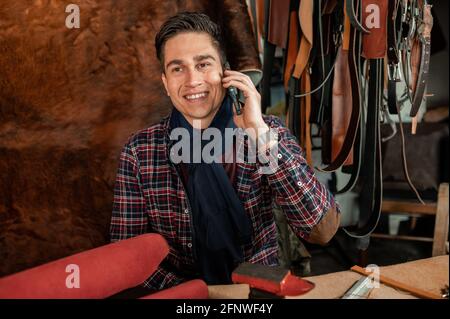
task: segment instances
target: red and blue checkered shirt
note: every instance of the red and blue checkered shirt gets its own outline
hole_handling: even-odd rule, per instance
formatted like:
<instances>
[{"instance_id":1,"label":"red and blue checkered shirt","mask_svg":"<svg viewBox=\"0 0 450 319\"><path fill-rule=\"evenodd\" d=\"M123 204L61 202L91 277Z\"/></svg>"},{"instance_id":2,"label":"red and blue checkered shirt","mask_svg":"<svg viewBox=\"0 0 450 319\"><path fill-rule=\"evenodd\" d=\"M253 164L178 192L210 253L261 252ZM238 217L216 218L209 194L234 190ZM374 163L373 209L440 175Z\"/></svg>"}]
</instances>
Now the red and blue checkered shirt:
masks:
<instances>
[{"instance_id":1,"label":"red and blue checkered shirt","mask_svg":"<svg viewBox=\"0 0 450 319\"><path fill-rule=\"evenodd\" d=\"M169 160L170 133L169 122L171 117L166 117L159 123L132 135L122 150L115 184L113 208L110 231L112 242L122 240L148 232L159 233L166 239L170 247L169 255L152 275L142 284L146 287L157 290L170 287L199 276L195 264L193 253L193 232L192 217L186 192L177 166ZM258 163L236 163L234 188L252 222L253 232L251 244L242 247L245 261L269 265L278 265L278 250L273 208L276 203L283 211L290 226L297 236L307 240L311 231L331 208L339 209L331 194L316 178L313 171L305 160L303 152L295 138L277 117L262 115L269 128L278 130L278 168L273 174L261 174L258 170Z\"/></svg>"}]
</instances>

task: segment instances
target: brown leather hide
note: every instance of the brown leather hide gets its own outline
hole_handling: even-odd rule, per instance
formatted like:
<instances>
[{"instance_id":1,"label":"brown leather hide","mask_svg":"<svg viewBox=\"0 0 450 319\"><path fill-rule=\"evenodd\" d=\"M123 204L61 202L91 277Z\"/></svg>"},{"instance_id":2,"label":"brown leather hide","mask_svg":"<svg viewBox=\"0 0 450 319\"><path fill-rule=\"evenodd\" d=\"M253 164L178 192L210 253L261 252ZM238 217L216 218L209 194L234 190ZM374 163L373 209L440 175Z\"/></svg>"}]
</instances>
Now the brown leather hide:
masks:
<instances>
[{"instance_id":1,"label":"brown leather hide","mask_svg":"<svg viewBox=\"0 0 450 319\"><path fill-rule=\"evenodd\" d=\"M351 82L349 64L349 51L343 50L341 45L338 50L335 67L334 76L332 95L332 135L331 156L331 160L334 161L339 153L344 143L345 138L350 122L352 107L352 97ZM352 150L343 165L352 165L353 161L353 150Z\"/></svg>"},{"instance_id":2,"label":"brown leather hide","mask_svg":"<svg viewBox=\"0 0 450 319\"><path fill-rule=\"evenodd\" d=\"M164 93L154 49L154 36L163 21L177 12L186 10L206 12L224 27L231 66L236 69L261 69L244 0L212 1L131 1L125 0L79 1L81 22L79 30L65 28L66 6L73 1L50 1L0 0L0 276L1 276L107 243L112 204L113 186L120 149L130 134L157 121L169 112L171 105Z\"/></svg>"},{"instance_id":3,"label":"brown leather hide","mask_svg":"<svg viewBox=\"0 0 450 319\"><path fill-rule=\"evenodd\" d=\"M365 28L371 32L363 35L362 54L365 58L369 59L384 58L386 53L387 41L387 22L388 4L388 0L363 0L362 3L363 12L362 17L362 22ZM366 22L373 23L377 21L377 18L379 12L379 28L371 25Z\"/></svg>"}]
</instances>

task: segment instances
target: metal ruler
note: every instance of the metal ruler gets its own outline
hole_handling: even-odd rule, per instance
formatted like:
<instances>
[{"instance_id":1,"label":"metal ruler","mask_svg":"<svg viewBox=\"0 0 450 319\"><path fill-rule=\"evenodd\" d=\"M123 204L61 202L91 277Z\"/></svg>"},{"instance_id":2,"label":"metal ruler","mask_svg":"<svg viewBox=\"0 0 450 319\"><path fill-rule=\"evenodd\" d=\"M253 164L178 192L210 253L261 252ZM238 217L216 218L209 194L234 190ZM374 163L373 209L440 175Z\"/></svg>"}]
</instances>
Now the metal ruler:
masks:
<instances>
[{"instance_id":1,"label":"metal ruler","mask_svg":"<svg viewBox=\"0 0 450 319\"><path fill-rule=\"evenodd\" d=\"M341 299L367 299L370 293L374 287L372 278L368 277L363 277L353 284L351 288L347 291Z\"/></svg>"}]
</instances>

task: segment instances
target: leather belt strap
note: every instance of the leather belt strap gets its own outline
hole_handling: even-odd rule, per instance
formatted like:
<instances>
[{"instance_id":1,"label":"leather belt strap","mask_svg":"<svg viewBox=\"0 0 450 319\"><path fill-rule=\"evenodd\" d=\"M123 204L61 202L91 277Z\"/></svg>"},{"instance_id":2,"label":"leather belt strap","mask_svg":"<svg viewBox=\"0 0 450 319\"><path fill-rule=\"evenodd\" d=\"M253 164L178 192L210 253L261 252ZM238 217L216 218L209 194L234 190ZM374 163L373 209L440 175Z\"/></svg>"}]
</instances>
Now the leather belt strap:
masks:
<instances>
[{"instance_id":1,"label":"leather belt strap","mask_svg":"<svg viewBox=\"0 0 450 319\"><path fill-rule=\"evenodd\" d=\"M431 31L433 24L433 19L431 13L431 5L426 4L423 9L423 24L418 28L419 36L418 34L421 44L421 59L418 78L411 109L410 114L411 117L415 117L420 107L422 100L424 96L426 84L428 77L430 56L431 46Z\"/></svg>"},{"instance_id":2,"label":"leather belt strap","mask_svg":"<svg viewBox=\"0 0 450 319\"><path fill-rule=\"evenodd\" d=\"M276 46L268 41L266 36L264 36L263 61L263 76L261 84L261 107L262 113L266 113L267 107L270 106L271 100L271 91L270 93L272 70L273 68ZM264 35L268 34L269 25L269 21L270 7L272 1L268 0L264 0L264 4L261 4L262 0L260 0L258 8L259 10L264 9Z\"/></svg>"},{"instance_id":3,"label":"leather belt strap","mask_svg":"<svg viewBox=\"0 0 450 319\"><path fill-rule=\"evenodd\" d=\"M250 5L248 9L249 14L252 25L253 33L254 31L255 42L258 49L258 52L261 53L262 49L260 43L260 37L261 35L258 29L258 18L256 8L256 0L250 0Z\"/></svg>"},{"instance_id":4,"label":"leather belt strap","mask_svg":"<svg viewBox=\"0 0 450 319\"><path fill-rule=\"evenodd\" d=\"M289 20L288 41L286 51L286 57L284 71L284 79L283 83L286 91L288 91L290 77L291 77L297 54L299 46L299 25L297 17L297 13L298 7L296 8L294 7L290 12ZM296 2L292 1L291 4Z\"/></svg>"},{"instance_id":5,"label":"leather belt strap","mask_svg":"<svg viewBox=\"0 0 450 319\"><path fill-rule=\"evenodd\" d=\"M312 150L311 131L310 120L309 122L311 111L311 95L309 94L301 100L302 102L302 109L304 109L304 114L303 118L304 124L304 144L306 156L306 160L309 165L313 168L312 155ZM308 71L309 70L305 70L301 80L302 84L302 92L310 92L311 90L310 79L310 75Z\"/></svg>"},{"instance_id":6,"label":"leather belt strap","mask_svg":"<svg viewBox=\"0 0 450 319\"><path fill-rule=\"evenodd\" d=\"M313 0L301 0L299 10L299 21L302 33L299 50L297 56L294 69L293 76L297 78L300 78L304 71L308 62L309 56L313 41L313 4Z\"/></svg>"},{"instance_id":7,"label":"leather belt strap","mask_svg":"<svg viewBox=\"0 0 450 319\"><path fill-rule=\"evenodd\" d=\"M308 62L312 46L313 36L313 9L314 7L313 0L301 0L298 12L298 17L302 35L293 73L293 77L300 80L300 92L310 92L311 89L309 71L307 67ZM300 98L299 113L299 117L295 116L295 103L294 106L294 121L298 121L300 127L298 130L299 135L298 136L300 144L304 149L306 153L306 159L308 164L312 165L312 150L309 119L311 111L311 96L308 94ZM295 126L295 122L290 124Z\"/></svg>"},{"instance_id":8,"label":"leather belt strap","mask_svg":"<svg viewBox=\"0 0 450 319\"><path fill-rule=\"evenodd\" d=\"M387 28L388 32L387 37L388 51L387 49L388 73L388 108L390 114L397 114L397 94L396 90L397 82L401 82L398 73L399 67L398 46L396 34L397 10L396 11L398 0L390 0L388 6Z\"/></svg>"},{"instance_id":9,"label":"leather belt strap","mask_svg":"<svg viewBox=\"0 0 450 319\"><path fill-rule=\"evenodd\" d=\"M351 26L349 17L345 9L344 12L344 28L342 44L342 49L346 51L350 50L349 49L350 43L350 30ZM347 3L351 3L352 0L343 0Z\"/></svg>"},{"instance_id":10,"label":"leather belt strap","mask_svg":"<svg viewBox=\"0 0 450 319\"><path fill-rule=\"evenodd\" d=\"M345 7L346 15L347 15L352 26L357 30L362 33L370 33L370 31L365 28L360 22L357 17L357 15L354 10L353 4L353 0L344 0L345 2ZM356 1L359 5L360 0L356 0Z\"/></svg>"},{"instance_id":11,"label":"leather belt strap","mask_svg":"<svg viewBox=\"0 0 450 319\"><path fill-rule=\"evenodd\" d=\"M335 74L333 85L333 117L332 122L333 131L340 129L343 133L341 136L340 147L333 141L334 137L332 137L332 157L333 161L325 168L319 170L328 171L332 171L336 170L343 165L352 165L354 157L353 148L356 138L360 121L361 107L361 93L359 77L360 37L358 32L349 25L349 52L340 48L339 57L336 61ZM353 184L359 172L359 159L352 171L353 177ZM339 114L344 112L346 108L347 118L343 121L338 120ZM339 149L338 154L334 150Z\"/></svg>"},{"instance_id":12,"label":"leather belt strap","mask_svg":"<svg viewBox=\"0 0 450 319\"><path fill-rule=\"evenodd\" d=\"M261 36L265 38L267 33L266 34L267 25L266 27L267 21L267 16L268 16L267 12L270 4L270 0L256 0L256 9L258 25L258 29L261 35Z\"/></svg>"},{"instance_id":13,"label":"leather belt strap","mask_svg":"<svg viewBox=\"0 0 450 319\"><path fill-rule=\"evenodd\" d=\"M344 140L349 128L353 102L352 101L352 94L351 89L354 84L351 81L350 75L348 51L340 47L336 60L333 87L332 114L332 148L331 157L333 162L335 161L337 156L342 149ZM342 164L347 165L351 165L353 161L352 153L350 148L346 160Z\"/></svg>"},{"instance_id":14,"label":"leather belt strap","mask_svg":"<svg viewBox=\"0 0 450 319\"><path fill-rule=\"evenodd\" d=\"M381 150L380 129L379 113L382 100L381 89L383 85L383 63L381 59L370 60L369 89L366 132L364 144L364 156L360 178L362 185L362 189L360 193L360 216L357 229L344 228L344 231L351 237L368 239L370 235L376 227L380 216L382 200Z\"/></svg>"}]
</instances>

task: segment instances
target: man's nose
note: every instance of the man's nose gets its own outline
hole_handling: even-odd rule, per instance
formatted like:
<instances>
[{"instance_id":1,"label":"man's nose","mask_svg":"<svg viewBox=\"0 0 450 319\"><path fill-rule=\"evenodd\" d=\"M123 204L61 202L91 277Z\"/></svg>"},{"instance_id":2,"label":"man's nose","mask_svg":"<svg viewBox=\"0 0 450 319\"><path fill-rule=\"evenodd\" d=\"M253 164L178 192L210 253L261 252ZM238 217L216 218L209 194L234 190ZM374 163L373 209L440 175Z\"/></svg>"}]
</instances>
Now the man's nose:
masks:
<instances>
[{"instance_id":1,"label":"man's nose","mask_svg":"<svg viewBox=\"0 0 450 319\"><path fill-rule=\"evenodd\" d=\"M189 70L187 75L186 84L188 86L192 87L196 87L202 84L203 82L203 77L201 73L196 70Z\"/></svg>"}]
</instances>

